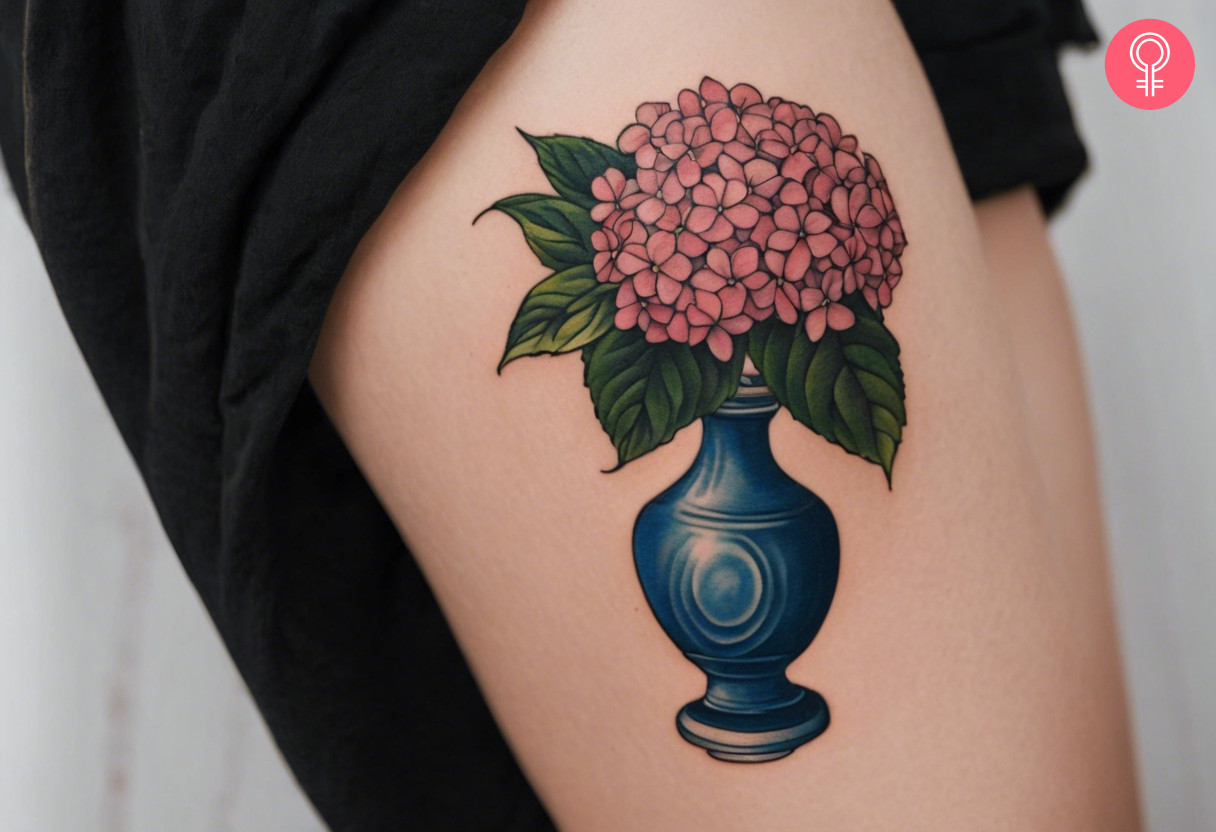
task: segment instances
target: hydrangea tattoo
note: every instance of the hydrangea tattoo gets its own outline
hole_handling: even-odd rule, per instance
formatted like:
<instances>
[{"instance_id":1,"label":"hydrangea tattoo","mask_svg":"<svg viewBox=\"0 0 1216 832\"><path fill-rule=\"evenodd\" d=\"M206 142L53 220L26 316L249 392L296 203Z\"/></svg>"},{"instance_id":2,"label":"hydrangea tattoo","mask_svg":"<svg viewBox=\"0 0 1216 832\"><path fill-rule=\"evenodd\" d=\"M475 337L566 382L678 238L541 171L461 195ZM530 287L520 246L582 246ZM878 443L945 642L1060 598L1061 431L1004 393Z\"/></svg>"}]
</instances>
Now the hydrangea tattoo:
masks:
<instances>
[{"instance_id":1,"label":"hydrangea tattoo","mask_svg":"<svg viewBox=\"0 0 1216 832\"><path fill-rule=\"evenodd\" d=\"M832 116L777 96L766 98L751 84L724 85L708 77L670 102L644 102L612 146L573 136L526 137L558 195L525 194L492 205L516 219L541 263L556 271L528 294L512 326L501 367L520 356L582 351L597 415L617 448L619 465L648 452L735 393L745 351L777 399L801 422L834 443L881 466L889 479L905 420L898 344L882 322L901 278L906 236L882 167ZM610 385L623 372L630 381Z\"/></svg>"},{"instance_id":2,"label":"hydrangea tattoo","mask_svg":"<svg viewBox=\"0 0 1216 832\"><path fill-rule=\"evenodd\" d=\"M882 168L832 116L739 83L731 89L707 77L671 103L645 102L611 147L583 137L526 135L556 195L521 194L493 204L518 222L533 253L552 273L528 292L510 328L499 370L518 357L581 351L595 414L617 449L618 467L656 448L698 418L704 423L701 449L689 470L642 509L634 526L633 551L641 587L662 629L707 677L705 695L680 709L675 721L680 735L722 761L755 763L778 759L827 730L830 710L822 694L789 681L784 670L811 642L828 615L841 561L838 528L827 504L780 469L769 446L768 423L779 407L831 442L882 467L888 482L906 419L899 347L883 319L901 275L906 236Z\"/></svg>"}]
</instances>

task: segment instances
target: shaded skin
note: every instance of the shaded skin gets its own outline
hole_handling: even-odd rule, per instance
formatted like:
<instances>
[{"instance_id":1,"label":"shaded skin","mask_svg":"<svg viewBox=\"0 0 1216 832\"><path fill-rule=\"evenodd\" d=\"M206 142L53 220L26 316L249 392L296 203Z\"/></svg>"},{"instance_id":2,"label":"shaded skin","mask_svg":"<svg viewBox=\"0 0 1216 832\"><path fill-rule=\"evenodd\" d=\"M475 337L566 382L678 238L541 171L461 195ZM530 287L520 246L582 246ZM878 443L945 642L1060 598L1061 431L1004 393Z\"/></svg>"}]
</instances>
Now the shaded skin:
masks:
<instances>
[{"instance_id":1,"label":"shaded skin","mask_svg":"<svg viewBox=\"0 0 1216 832\"><path fill-rule=\"evenodd\" d=\"M1137 830L1126 726L1089 452L1042 466L1088 438L1075 350L1015 347L1025 335L1001 290L1031 272L1049 288L1056 276L1020 244L1003 253L1001 227L1046 245L1041 219L1027 219L1025 202L975 211L967 197L930 92L896 16L886 3L774 3L736 27L737 3L623 3L533 3L515 36L484 71L431 151L403 184L352 258L326 320L310 375L323 403L428 577L508 739L560 828L567 830L777 830L834 829ZM513 129L613 139L641 100L669 100L707 72L728 83L744 81L835 115L883 164L911 242L888 322L903 347L909 423L889 491L881 470L830 445L781 412L771 427L774 452L785 470L829 502L842 531L842 574L833 609L815 644L791 666L790 678L823 692L834 710L829 732L785 760L751 767L720 763L679 739L671 722L678 706L702 693L704 678L661 633L640 592L630 554L630 529L639 508L687 468L699 442L698 426L610 476L614 453L593 415L577 355L520 361L495 375L504 335L523 294L545 273L505 216L469 220L498 197L548 188L531 151ZM1045 356L1070 368L1051 376L1038 371ZM1057 425L1058 435L1038 436L1040 424Z\"/></svg>"}]
</instances>

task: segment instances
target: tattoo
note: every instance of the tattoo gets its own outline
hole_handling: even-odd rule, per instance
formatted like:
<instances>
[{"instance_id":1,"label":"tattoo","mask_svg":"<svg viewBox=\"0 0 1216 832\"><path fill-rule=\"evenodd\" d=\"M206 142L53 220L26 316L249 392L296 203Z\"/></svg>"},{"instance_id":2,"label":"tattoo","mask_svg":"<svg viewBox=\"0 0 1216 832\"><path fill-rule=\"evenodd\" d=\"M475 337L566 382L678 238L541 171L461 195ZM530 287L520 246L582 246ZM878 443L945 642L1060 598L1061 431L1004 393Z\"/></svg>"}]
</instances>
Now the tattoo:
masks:
<instances>
[{"instance_id":1,"label":"tattoo","mask_svg":"<svg viewBox=\"0 0 1216 832\"><path fill-rule=\"evenodd\" d=\"M881 167L832 116L777 97L766 99L750 84L727 87L706 77L697 90L682 90L676 104L645 102L612 147L587 138L524 134L556 194L520 194L490 206L513 217L540 263L554 271L527 294L511 325L499 370L518 357L581 351L595 414L617 450L617 468L671 440L678 431L701 418L702 446L690 470L642 509L634 529L634 556L644 593L663 630L708 677L706 695L679 710L679 734L721 760L754 763L783 757L827 728L830 715L822 695L788 681L785 668L808 647L824 621L834 595L839 565L838 530L828 505L780 469L769 448L768 423L781 405L813 432L883 469L888 483L906 419L898 343L883 323L900 275L906 239Z\"/></svg>"}]
</instances>

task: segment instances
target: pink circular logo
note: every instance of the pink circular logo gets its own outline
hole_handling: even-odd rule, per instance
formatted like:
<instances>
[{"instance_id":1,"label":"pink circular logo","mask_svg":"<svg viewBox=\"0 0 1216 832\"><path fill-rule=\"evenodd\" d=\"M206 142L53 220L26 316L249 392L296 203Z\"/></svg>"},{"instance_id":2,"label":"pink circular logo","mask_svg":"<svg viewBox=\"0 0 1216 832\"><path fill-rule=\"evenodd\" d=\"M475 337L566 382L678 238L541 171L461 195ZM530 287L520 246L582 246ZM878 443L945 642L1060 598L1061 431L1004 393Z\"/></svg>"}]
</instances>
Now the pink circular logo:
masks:
<instances>
[{"instance_id":1,"label":"pink circular logo","mask_svg":"<svg viewBox=\"0 0 1216 832\"><path fill-rule=\"evenodd\" d=\"M1162 20L1142 19L1124 26L1110 41L1105 58L1105 70L1108 81L1115 94L1127 104L1140 109L1160 109L1175 103L1187 90L1194 76L1195 58L1191 44L1182 31Z\"/></svg>"}]
</instances>

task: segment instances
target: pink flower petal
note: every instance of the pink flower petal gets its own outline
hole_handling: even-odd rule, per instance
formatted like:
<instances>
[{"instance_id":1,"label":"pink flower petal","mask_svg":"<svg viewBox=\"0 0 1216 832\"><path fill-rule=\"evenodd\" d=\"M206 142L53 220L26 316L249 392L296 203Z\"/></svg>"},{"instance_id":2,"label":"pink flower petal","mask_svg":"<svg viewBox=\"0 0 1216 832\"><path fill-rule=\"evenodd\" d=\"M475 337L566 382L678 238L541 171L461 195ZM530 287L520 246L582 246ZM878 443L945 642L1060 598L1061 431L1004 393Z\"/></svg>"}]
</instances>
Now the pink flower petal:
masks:
<instances>
[{"instance_id":1,"label":"pink flower petal","mask_svg":"<svg viewBox=\"0 0 1216 832\"><path fill-rule=\"evenodd\" d=\"M869 189L863 184L857 184L850 190L848 207L849 211L849 216L855 218L863 207L869 202L870 196Z\"/></svg>"},{"instance_id":2,"label":"pink flower petal","mask_svg":"<svg viewBox=\"0 0 1216 832\"><path fill-rule=\"evenodd\" d=\"M634 290L640 298L651 298L656 294L657 286L657 275L653 270L648 268L638 272L632 277L632 282Z\"/></svg>"},{"instance_id":3,"label":"pink flower petal","mask_svg":"<svg viewBox=\"0 0 1216 832\"><path fill-rule=\"evenodd\" d=\"M688 257L696 257L705 254L708 247L706 242L690 230L685 230L684 232L677 235L677 250L681 253Z\"/></svg>"},{"instance_id":4,"label":"pink flower petal","mask_svg":"<svg viewBox=\"0 0 1216 832\"><path fill-rule=\"evenodd\" d=\"M614 324L618 329L627 330L632 328L638 324L638 315L641 308L637 303L618 310L614 318Z\"/></svg>"},{"instance_id":5,"label":"pink flower petal","mask_svg":"<svg viewBox=\"0 0 1216 832\"><path fill-rule=\"evenodd\" d=\"M729 94L725 86L716 80L707 76L702 79L699 90L701 98L707 102L720 102L724 103L729 102Z\"/></svg>"},{"instance_id":6,"label":"pink flower petal","mask_svg":"<svg viewBox=\"0 0 1216 832\"><path fill-rule=\"evenodd\" d=\"M681 113L686 117L700 115L702 111L701 101L698 93L690 89L683 89L677 97L677 104Z\"/></svg>"},{"instance_id":7,"label":"pink flower petal","mask_svg":"<svg viewBox=\"0 0 1216 832\"><path fill-rule=\"evenodd\" d=\"M826 308L826 324L832 329L838 331L842 331L852 327L855 321L855 314L847 307L838 303L829 303Z\"/></svg>"},{"instance_id":8,"label":"pink flower petal","mask_svg":"<svg viewBox=\"0 0 1216 832\"><path fill-rule=\"evenodd\" d=\"M682 254L677 252L672 254L668 260L664 263L661 271L668 276L678 281L682 281L687 280L692 270L691 264L688 258ZM667 233L665 232L655 232L658 233Z\"/></svg>"},{"instance_id":9,"label":"pink flower petal","mask_svg":"<svg viewBox=\"0 0 1216 832\"><path fill-rule=\"evenodd\" d=\"M688 341L689 335L689 324L686 316L682 314L675 315L671 322L667 324L666 330L670 339L679 343L684 343Z\"/></svg>"},{"instance_id":10,"label":"pink flower petal","mask_svg":"<svg viewBox=\"0 0 1216 832\"><path fill-rule=\"evenodd\" d=\"M801 183L794 181L786 181L779 191L779 197L785 205L801 205L806 203L809 197L808 193Z\"/></svg>"},{"instance_id":11,"label":"pink flower petal","mask_svg":"<svg viewBox=\"0 0 1216 832\"><path fill-rule=\"evenodd\" d=\"M813 211L808 213L803 226L805 231L809 234L820 234L827 231L831 227L832 223L831 218L821 211Z\"/></svg>"},{"instance_id":12,"label":"pink flower petal","mask_svg":"<svg viewBox=\"0 0 1216 832\"><path fill-rule=\"evenodd\" d=\"M649 169L654 168L659 158L658 151L653 145L648 142L639 147L635 154L635 161L640 169ZM646 190L644 184L642 189ZM639 182L641 183L641 179L639 176Z\"/></svg>"},{"instance_id":13,"label":"pink flower petal","mask_svg":"<svg viewBox=\"0 0 1216 832\"><path fill-rule=\"evenodd\" d=\"M645 336L646 341L652 343L661 343L669 340L665 325L653 320L646 329Z\"/></svg>"},{"instance_id":14,"label":"pink flower petal","mask_svg":"<svg viewBox=\"0 0 1216 832\"><path fill-rule=\"evenodd\" d=\"M751 233L749 238L761 247L766 247L770 236L776 228L775 223L770 215L762 215L759 219Z\"/></svg>"},{"instance_id":15,"label":"pink flower petal","mask_svg":"<svg viewBox=\"0 0 1216 832\"><path fill-rule=\"evenodd\" d=\"M680 282L665 274L658 274L656 284L656 293L660 301L665 304L672 304L679 296L682 285Z\"/></svg>"},{"instance_id":16,"label":"pink flower petal","mask_svg":"<svg viewBox=\"0 0 1216 832\"><path fill-rule=\"evenodd\" d=\"M848 189L842 185L834 188L831 194L830 204L837 221L847 224L850 216L848 210Z\"/></svg>"},{"instance_id":17,"label":"pink flower petal","mask_svg":"<svg viewBox=\"0 0 1216 832\"><path fill-rule=\"evenodd\" d=\"M748 295L746 288L738 283L734 283L723 288L717 293L722 303L722 318L734 317L741 314Z\"/></svg>"},{"instance_id":18,"label":"pink flower petal","mask_svg":"<svg viewBox=\"0 0 1216 832\"><path fill-rule=\"evenodd\" d=\"M723 248L715 246L709 250L706 256L706 264L712 271L725 278L732 277L730 256Z\"/></svg>"},{"instance_id":19,"label":"pink flower petal","mask_svg":"<svg viewBox=\"0 0 1216 832\"><path fill-rule=\"evenodd\" d=\"M688 308L686 314L690 323L694 328L703 327L708 328L714 324L715 318L711 317L695 305Z\"/></svg>"},{"instance_id":20,"label":"pink flower petal","mask_svg":"<svg viewBox=\"0 0 1216 832\"><path fill-rule=\"evenodd\" d=\"M716 162L721 157L723 146L721 142L713 141L695 147L692 151L693 157L697 164L702 168L708 167Z\"/></svg>"},{"instance_id":21,"label":"pink flower petal","mask_svg":"<svg viewBox=\"0 0 1216 832\"><path fill-rule=\"evenodd\" d=\"M802 280L810 266L811 256L806 244L793 246L786 258L784 275L785 280L795 281Z\"/></svg>"},{"instance_id":22,"label":"pink flower petal","mask_svg":"<svg viewBox=\"0 0 1216 832\"><path fill-rule=\"evenodd\" d=\"M719 360L724 362L729 360L733 353L733 341L728 333L720 327L714 327L709 333L706 339L706 342L712 354Z\"/></svg>"},{"instance_id":23,"label":"pink flower petal","mask_svg":"<svg viewBox=\"0 0 1216 832\"><path fill-rule=\"evenodd\" d=\"M678 177L669 175L664 182L660 192L663 199L668 205L677 203L684 198L687 192L685 188L681 183Z\"/></svg>"},{"instance_id":24,"label":"pink flower petal","mask_svg":"<svg viewBox=\"0 0 1216 832\"><path fill-rule=\"evenodd\" d=\"M694 303L696 308L710 317L714 321L718 320L721 316L722 310L722 303L719 294L698 289L695 293L695 298Z\"/></svg>"},{"instance_id":25,"label":"pink flower petal","mask_svg":"<svg viewBox=\"0 0 1216 832\"><path fill-rule=\"evenodd\" d=\"M818 258L828 256L837 247L838 243L835 237L830 234L824 233L810 235L807 239L807 244L812 255Z\"/></svg>"},{"instance_id":26,"label":"pink flower petal","mask_svg":"<svg viewBox=\"0 0 1216 832\"><path fill-rule=\"evenodd\" d=\"M782 252L770 248L764 252L765 265L769 272L775 275L783 275L786 258L786 255Z\"/></svg>"},{"instance_id":27,"label":"pink flower petal","mask_svg":"<svg viewBox=\"0 0 1216 832\"><path fill-rule=\"evenodd\" d=\"M817 307L806 316L805 327L808 337L812 342L816 342L822 338L826 330L827 324L827 315L824 307Z\"/></svg>"},{"instance_id":28,"label":"pink flower petal","mask_svg":"<svg viewBox=\"0 0 1216 832\"><path fill-rule=\"evenodd\" d=\"M685 222L685 227L697 234L704 234L713 224L719 215L715 209L711 207L703 205L697 205L691 209Z\"/></svg>"},{"instance_id":29,"label":"pink flower petal","mask_svg":"<svg viewBox=\"0 0 1216 832\"><path fill-rule=\"evenodd\" d=\"M760 217L759 211L751 205L746 203L741 203L728 208L723 211L723 215L736 229L748 229L753 227L758 221Z\"/></svg>"},{"instance_id":30,"label":"pink flower petal","mask_svg":"<svg viewBox=\"0 0 1216 832\"><path fill-rule=\"evenodd\" d=\"M721 214L715 212L715 217L709 229L699 235L708 242L713 243L722 242L727 240L733 236L735 229L731 222Z\"/></svg>"},{"instance_id":31,"label":"pink flower petal","mask_svg":"<svg viewBox=\"0 0 1216 832\"><path fill-rule=\"evenodd\" d=\"M637 244L630 244L617 256L617 267L625 274L632 275L650 267L649 257L642 246Z\"/></svg>"},{"instance_id":32,"label":"pink flower petal","mask_svg":"<svg viewBox=\"0 0 1216 832\"><path fill-rule=\"evenodd\" d=\"M774 305L778 318L787 324L792 324L796 322L798 317L798 311L792 301L783 292L778 291L775 296Z\"/></svg>"},{"instance_id":33,"label":"pink flower petal","mask_svg":"<svg viewBox=\"0 0 1216 832\"><path fill-rule=\"evenodd\" d=\"M720 142L729 142L735 138L739 128L739 119L735 112L729 109L722 109L714 114L710 122L710 128L713 138Z\"/></svg>"},{"instance_id":34,"label":"pink flower petal","mask_svg":"<svg viewBox=\"0 0 1216 832\"><path fill-rule=\"evenodd\" d=\"M780 170L781 176L787 179L801 182L806 174L813 166L812 160L808 154L801 152L796 152L785 159Z\"/></svg>"},{"instance_id":35,"label":"pink flower petal","mask_svg":"<svg viewBox=\"0 0 1216 832\"><path fill-rule=\"evenodd\" d=\"M749 276L758 270L759 264L759 250L753 246L743 246L736 250L730 257L729 267L735 276L741 278Z\"/></svg>"},{"instance_id":36,"label":"pink flower petal","mask_svg":"<svg viewBox=\"0 0 1216 832\"><path fill-rule=\"evenodd\" d=\"M783 252L788 252L793 248L799 239L796 233L783 229L778 229L770 234L767 240L767 247L770 249Z\"/></svg>"},{"instance_id":37,"label":"pink flower petal","mask_svg":"<svg viewBox=\"0 0 1216 832\"><path fill-rule=\"evenodd\" d=\"M874 228L881 224L882 218L876 209L870 205L864 205L857 214L857 224L864 228Z\"/></svg>"},{"instance_id":38,"label":"pink flower petal","mask_svg":"<svg viewBox=\"0 0 1216 832\"><path fill-rule=\"evenodd\" d=\"M842 178L846 178L854 169L861 167L861 163L854 154L839 150L834 154L834 163L838 173Z\"/></svg>"},{"instance_id":39,"label":"pink flower petal","mask_svg":"<svg viewBox=\"0 0 1216 832\"><path fill-rule=\"evenodd\" d=\"M659 230L651 234L646 243L646 251L652 263L663 263L669 259L675 251L675 237L671 232Z\"/></svg>"},{"instance_id":40,"label":"pink flower petal","mask_svg":"<svg viewBox=\"0 0 1216 832\"><path fill-rule=\"evenodd\" d=\"M648 127L642 124L632 124L625 128L619 136L617 144L621 151L628 154L634 153L650 141L650 132Z\"/></svg>"},{"instance_id":41,"label":"pink flower petal","mask_svg":"<svg viewBox=\"0 0 1216 832\"><path fill-rule=\"evenodd\" d=\"M803 310L810 311L821 306L826 298L821 290L811 287L806 287L801 290L798 297L798 301Z\"/></svg>"},{"instance_id":42,"label":"pink flower petal","mask_svg":"<svg viewBox=\"0 0 1216 832\"><path fill-rule=\"evenodd\" d=\"M686 189L695 185L701 180L701 167L691 156L686 154L679 159L676 166L676 172L679 183Z\"/></svg>"},{"instance_id":43,"label":"pink flower petal","mask_svg":"<svg viewBox=\"0 0 1216 832\"><path fill-rule=\"evenodd\" d=\"M694 288L716 293L723 287L727 285L725 278L709 268L698 270L698 271L691 276L690 283Z\"/></svg>"},{"instance_id":44,"label":"pink flower petal","mask_svg":"<svg viewBox=\"0 0 1216 832\"><path fill-rule=\"evenodd\" d=\"M638 205L636 210L637 216L643 223L654 223L662 216L666 208L665 204L661 198L651 197Z\"/></svg>"},{"instance_id":45,"label":"pink flower petal","mask_svg":"<svg viewBox=\"0 0 1216 832\"><path fill-rule=\"evenodd\" d=\"M775 281L769 280L762 286L756 289L751 292L751 298L758 307L766 308L772 306L776 300L777 294L776 285Z\"/></svg>"},{"instance_id":46,"label":"pink flower petal","mask_svg":"<svg viewBox=\"0 0 1216 832\"><path fill-rule=\"evenodd\" d=\"M730 89L730 101L737 108L742 109L752 105L761 103L763 99L760 93L755 87L745 83L739 83Z\"/></svg>"},{"instance_id":47,"label":"pink flower petal","mask_svg":"<svg viewBox=\"0 0 1216 832\"><path fill-rule=\"evenodd\" d=\"M730 334L735 335L743 334L751 328L753 323L752 319L745 314L741 314L724 319L720 322L719 326Z\"/></svg>"}]
</instances>

